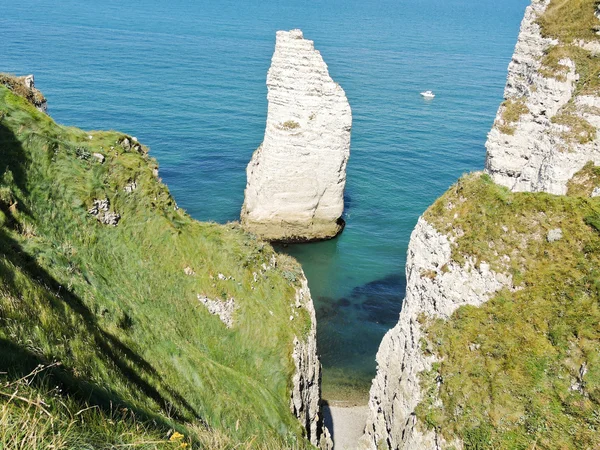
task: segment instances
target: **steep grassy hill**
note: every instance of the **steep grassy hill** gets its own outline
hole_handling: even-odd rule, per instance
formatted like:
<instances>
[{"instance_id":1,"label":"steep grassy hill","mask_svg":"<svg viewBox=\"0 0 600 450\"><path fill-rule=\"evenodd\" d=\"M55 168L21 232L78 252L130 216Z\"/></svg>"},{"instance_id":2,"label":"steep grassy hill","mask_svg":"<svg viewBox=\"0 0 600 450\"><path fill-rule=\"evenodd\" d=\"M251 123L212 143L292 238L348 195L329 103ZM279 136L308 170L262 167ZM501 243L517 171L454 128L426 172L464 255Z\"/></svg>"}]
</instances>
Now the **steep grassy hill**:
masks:
<instances>
[{"instance_id":1,"label":"steep grassy hill","mask_svg":"<svg viewBox=\"0 0 600 450\"><path fill-rule=\"evenodd\" d=\"M294 336L305 337L311 320L305 309L295 309L295 320L289 321L300 269L292 259L274 253L271 247L242 232L237 226L198 223L177 207L166 186L159 182L156 163L134 139L116 132L88 132L59 125L6 86L0 85L0 448L104 448L125 444L138 448L201 446L226 449L243 442L243 447L280 448L306 447L302 429L290 410L291 377L295 369L291 356ZM205 297L222 305L234 298L233 325L230 329L200 301Z\"/></svg>"}]
</instances>

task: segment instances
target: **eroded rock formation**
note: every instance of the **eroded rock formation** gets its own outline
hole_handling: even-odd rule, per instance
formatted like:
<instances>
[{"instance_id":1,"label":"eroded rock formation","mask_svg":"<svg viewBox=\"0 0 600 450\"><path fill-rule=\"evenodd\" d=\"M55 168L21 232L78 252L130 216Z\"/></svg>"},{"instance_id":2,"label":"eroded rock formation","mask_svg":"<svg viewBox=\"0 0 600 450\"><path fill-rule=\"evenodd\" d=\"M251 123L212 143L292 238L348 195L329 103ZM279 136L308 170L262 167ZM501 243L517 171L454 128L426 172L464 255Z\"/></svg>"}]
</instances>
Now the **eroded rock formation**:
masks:
<instances>
[{"instance_id":1,"label":"eroded rock formation","mask_svg":"<svg viewBox=\"0 0 600 450\"><path fill-rule=\"evenodd\" d=\"M414 412L422 397L419 382L419 373L430 369L435 357L424 353L421 343L422 331L419 317L423 315L429 318L447 318L459 307L465 305L480 305L498 290L512 285L511 277L491 270L484 262L477 268L468 260L463 267L451 259L451 238L440 233L424 219L420 218L411 236L406 263L407 289L398 324L384 336L377 355L378 371L371 388L369 404L370 411L361 444L362 448L375 449L383 448L424 450L441 448L443 438L419 425Z\"/></svg>"},{"instance_id":2,"label":"eroded rock formation","mask_svg":"<svg viewBox=\"0 0 600 450\"><path fill-rule=\"evenodd\" d=\"M291 410L300 421L307 431L307 437L312 444L322 449L330 450L333 446L329 431L324 425L321 410L321 365L317 352L316 325L316 316L313 303L308 286L306 278L302 276L301 287L297 289L295 308L306 308L311 318L311 328L305 340L295 338L292 356L296 367L296 372L293 378L293 383L291 403Z\"/></svg>"},{"instance_id":3,"label":"eroded rock formation","mask_svg":"<svg viewBox=\"0 0 600 450\"><path fill-rule=\"evenodd\" d=\"M327 66L311 40L304 39L301 30L277 31L275 51L267 78L268 94L268 112L264 141L253 155L247 169L247 183L241 217L244 228L268 240L293 242L326 239L336 236L343 228L342 216L344 205L343 197L346 178L346 168L349 155L352 117L351 110L343 89L330 78Z\"/></svg>"},{"instance_id":4,"label":"eroded rock formation","mask_svg":"<svg viewBox=\"0 0 600 450\"><path fill-rule=\"evenodd\" d=\"M545 57L554 48L564 44L555 39L543 37L537 20L547 8L550 0L533 0L525 13L514 54L508 69L508 75L504 96L506 100L499 108L495 123L488 137L486 169L496 183L506 186L515 191L546 192L554 194L566 194L568 180L590 160L600 164L600 149L597 131L600 126L600 98L576 87L581 75L577 71L576 64L565 54L555 68L549 67ZM598 42L577 41L571 44L593 54L600 51Z\"/></svg>"},{"instance_id":5,"label":"eroded rock formation","mask_svg":"<svg viewBox=\"0 0 600 450\"><path fill-rule=\"evenodd\" d=\"M600 163L598 131L600 127L600 101L596 93L581 85L581 74L577 73L577 63L565 56L554 62L547 59L552 49L566 44L542 35L539 19L548 7L550 0L533 0L526 11L513 57L509 67L504 102L499 109L494 125L488 137L486 171L494 181L515 191L546 192L554 194L566 194L568 181L588 162ZM502 288L514 289L511 276L492 271L486 263L475 264L467 258L462 266L452 260L451 249L455 236L444 236L421 217L411 236L406 267L407 289L398 324L385 335L377 355L378 370L370 392L370 412L360 448L375 449L381 448L430 450L445 448L463 448L463 442L445 442L443 436L418 421L415 409L423 398L419 375L431 369L437 357L423 349L422 321L432 318L448 318L461 305L480 306ZM600 53L600 43L577 41L567 44L595 54ZM562 238L561 229L551 229L546 239L551 243Z\"/></svg>"}]
</instances>

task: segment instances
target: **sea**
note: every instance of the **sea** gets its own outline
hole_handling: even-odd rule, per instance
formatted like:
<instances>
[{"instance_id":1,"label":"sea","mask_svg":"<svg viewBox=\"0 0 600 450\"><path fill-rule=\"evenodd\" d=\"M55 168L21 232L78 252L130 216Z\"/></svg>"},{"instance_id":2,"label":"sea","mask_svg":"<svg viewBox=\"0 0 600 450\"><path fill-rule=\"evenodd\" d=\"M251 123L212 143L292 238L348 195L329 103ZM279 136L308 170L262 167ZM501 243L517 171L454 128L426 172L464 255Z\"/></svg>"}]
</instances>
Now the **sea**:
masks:
<instances>
[{"instance_id":1,"label":"sea","mask_svg":"<svg viewBox=\"0 0 600 450\"><path fill-rule=\"evenodd\" d=\"M462 174L484 168L486 138L502 98L506 75L527 0L127 0L0 0L0 71L21 75L35 73L36 86L48 97L49 114L59 123L90 129L116 129L137 137L160 163L160 173L179 205L198 220L222 223L238 220L246 182L245 168L264 135L267 107L266 75L274 48L276 30L300 28L322 54L332 76L345 90L353 112L351 155L348 167L344 218L347 224L342 236L327 242L279 247L302 262L317 310L319 349L323 366L323 395L327 400L364 403L376 368L375 356L382 337L397 322L405 289L405 261L410 234L420 214ZM426 101L418 93L425 90L435 91L436 98Z\"/></svg>"}]
</instances>

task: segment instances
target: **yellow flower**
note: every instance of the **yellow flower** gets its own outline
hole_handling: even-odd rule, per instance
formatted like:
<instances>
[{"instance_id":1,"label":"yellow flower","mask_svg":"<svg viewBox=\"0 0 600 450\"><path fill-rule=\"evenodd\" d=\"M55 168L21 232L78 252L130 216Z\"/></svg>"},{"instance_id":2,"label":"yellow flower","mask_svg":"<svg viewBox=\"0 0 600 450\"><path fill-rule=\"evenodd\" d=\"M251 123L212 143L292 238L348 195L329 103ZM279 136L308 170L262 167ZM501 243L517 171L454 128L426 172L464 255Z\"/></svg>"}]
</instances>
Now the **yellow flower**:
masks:
<instances>
[{"instance_id":1,"label":"yellow flower","mask_svg":"<svg viewBox=\"0 0 600 450\"><path fill-rule=\"evenodd\" d=\"M188 447L190 445L187 443L181 443L180 448L184 448L184 449Z\"/></svg>"},{"instance_id":2,"label":"yellow flower","mask_svg":"<svg viewBox=\"0 0 600 450\"><path fill-rule=\"evenodd\" d=\"M171 435L169 441L173 442L177 441L181 441L184 437L185 436L176 431Z\"/></svg>"}]
</instances>

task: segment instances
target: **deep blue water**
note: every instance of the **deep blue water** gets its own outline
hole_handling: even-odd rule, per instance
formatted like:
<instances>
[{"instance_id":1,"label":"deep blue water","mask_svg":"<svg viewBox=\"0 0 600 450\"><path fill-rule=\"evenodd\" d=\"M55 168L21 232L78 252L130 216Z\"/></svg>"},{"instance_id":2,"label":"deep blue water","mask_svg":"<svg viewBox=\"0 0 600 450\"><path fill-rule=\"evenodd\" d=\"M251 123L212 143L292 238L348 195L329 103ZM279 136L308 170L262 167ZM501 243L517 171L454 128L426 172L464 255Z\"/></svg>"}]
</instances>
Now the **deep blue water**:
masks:
<instances>
[{"instance_id":1,"label":"deep blue water","mask_svg":"<svg viewBox=\"0 0 600 450\"><path fill-rule=\"evenodd\" d=\"M366 388L375 371L375 353L382 336L397 320L404 291L404 265L409 236L419 215L463 173L484 167L484 143L502 95L506 72L527 0L379 0L264 1L123 0L85 1L0 0L0 70L20 74L35 73L37 86L48 96L50 113L58 122L90 129L116 129L130 133L149 146L160 164L160 172L179 204L197 219L224 222L238 219L245 185L245 166L263 137L267 106L265 81L277 29L301 28L322 53L332 76L347 92L354 118L345 215L347 226L342 236L334 241L285 248L303 263L317 307L326 396L337 396L342 385L353 382L357 388ZM419 91L432 88L438 95L431 102L421 99Z\"/></svg>"}]
</instances>

